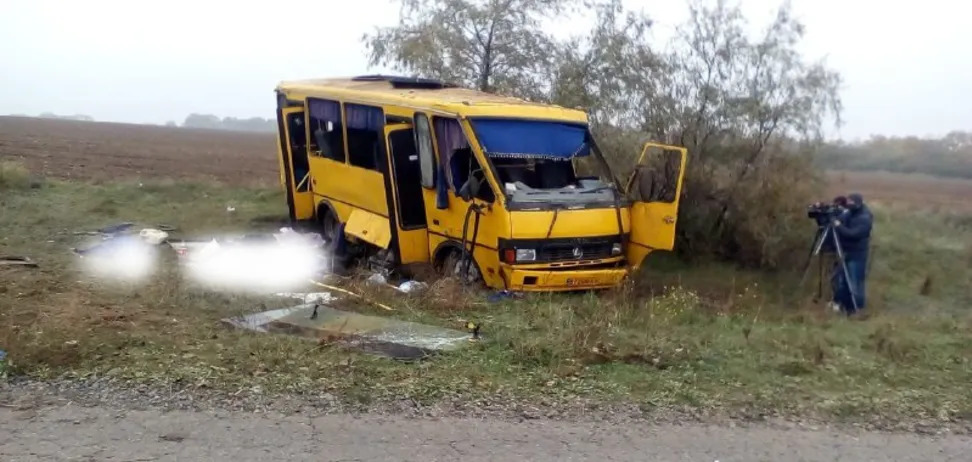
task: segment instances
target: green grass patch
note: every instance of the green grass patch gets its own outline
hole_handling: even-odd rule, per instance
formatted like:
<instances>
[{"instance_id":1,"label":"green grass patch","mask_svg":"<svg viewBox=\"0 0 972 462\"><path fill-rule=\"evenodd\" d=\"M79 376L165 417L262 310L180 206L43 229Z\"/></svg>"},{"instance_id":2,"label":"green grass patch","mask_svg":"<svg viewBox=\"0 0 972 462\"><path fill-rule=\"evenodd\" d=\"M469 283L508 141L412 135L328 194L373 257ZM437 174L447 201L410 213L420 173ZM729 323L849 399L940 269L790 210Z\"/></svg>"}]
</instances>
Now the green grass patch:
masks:
<instances>
[{"instance_id":1,"label":"green grass patch","mask_svg":"<svg viewBox=\"0 0 972 462\"><path fill-rule=\"evenodd\" d=\"M957 420L972 415L972 395L966 390L972 379L972 322L968 313L969 230L958 217L879 207L876 237L878 246L869 291L873 302L866 319L848 320L809 305L790 273L765 274L714 263L685 264L671 259L655 258L636 284L598 293L533 295L490 304L482 292L470 291L446 280L434 283L428 292L404 297L354 280L348 286L397 307L392 316L458 328L468 319L482 323L484 339L459 352L416 363L401 363L289 337L228 330L218 322L224 317L286 306L286 299L210 292L183 282L172 262L148 286L135 289L102 286L80 275L69 249L80 242L76 233L123 221L176 226L184 236L272 227L273 218L282 218L286 200L275 190L177 182L97 184L53 182L42 188L17 190L0 196L0 253L33 257L41 268L0 267L0 349L8 350L7 370L35 377L107 375L139 383L251 393L333 394L344 401L364 406L405 399L427 404L460 398L472 402L499 397L550 405L560 403L635 404L646 410L678 408L749 415L814 415L851 420L928 418ZM923 292L923 276L933 277L932 289ZM356 304L361 311L389 314Z\"/></svg>"},{"instance_id":2,"label":"green grass patch","mask_svg":"<svg viewBox=\"0 0 972 462\"><path fill-rule=\"evenodd\" d=\"M0 191L6 190L27 189L30 185L30 175L28 170L21 163L6 161L0 161Z\"/></svg>"}]
</instances>

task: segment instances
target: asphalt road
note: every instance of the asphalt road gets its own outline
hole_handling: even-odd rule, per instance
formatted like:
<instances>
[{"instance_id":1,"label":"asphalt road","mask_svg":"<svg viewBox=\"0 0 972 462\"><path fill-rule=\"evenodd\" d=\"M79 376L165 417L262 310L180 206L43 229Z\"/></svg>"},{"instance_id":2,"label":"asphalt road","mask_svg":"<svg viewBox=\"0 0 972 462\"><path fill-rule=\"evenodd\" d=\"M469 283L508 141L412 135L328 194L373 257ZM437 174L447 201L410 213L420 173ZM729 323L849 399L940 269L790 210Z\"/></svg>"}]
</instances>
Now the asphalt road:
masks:
<instances>
[{"instance_id":1,"label":"asphalt road","mask_svg":"<svg viewBox=\"0 0 972 462\"><path fill-rule=\"evenodd\" d=\"M208 413L184 411L125 411L98 407L60 406L23 410L0 408L0 460L8 462L46 460L115 461L182 461L225 460L234 462L275 460L342 461L445 461L522 461L621 460L706 461L967 461L972 460L972 437L959 435L933 436L854 431L787 429L764 426L740 426L613 424L536 420L521 421L461 419L411 419L403 417L331 415L317 417L269 415L238 412Z\"/></svg>"}]
</instances>

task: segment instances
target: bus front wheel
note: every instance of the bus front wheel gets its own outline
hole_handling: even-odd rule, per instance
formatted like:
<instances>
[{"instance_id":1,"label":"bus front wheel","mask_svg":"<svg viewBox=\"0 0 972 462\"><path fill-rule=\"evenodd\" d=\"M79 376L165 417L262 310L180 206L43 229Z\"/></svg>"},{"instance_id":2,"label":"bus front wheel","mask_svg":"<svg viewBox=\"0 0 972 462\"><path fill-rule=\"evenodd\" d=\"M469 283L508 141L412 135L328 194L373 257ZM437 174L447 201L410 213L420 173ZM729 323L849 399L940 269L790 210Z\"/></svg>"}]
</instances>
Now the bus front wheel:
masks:
<instances>
[{"instance_id":1,"label":"bus front wheel","mask_svg":"<svg viewBox=\"0 0 972 462\"><path fill-rule=\"evenodd\" d=\"M473 285L481 283L482 277L475 260L470 257L469 261L465 262L463 258L463 252L458 249L451 249L443 259L439 269L445 277L452 277L467 285Z\"/></svg>"}]
</instances>

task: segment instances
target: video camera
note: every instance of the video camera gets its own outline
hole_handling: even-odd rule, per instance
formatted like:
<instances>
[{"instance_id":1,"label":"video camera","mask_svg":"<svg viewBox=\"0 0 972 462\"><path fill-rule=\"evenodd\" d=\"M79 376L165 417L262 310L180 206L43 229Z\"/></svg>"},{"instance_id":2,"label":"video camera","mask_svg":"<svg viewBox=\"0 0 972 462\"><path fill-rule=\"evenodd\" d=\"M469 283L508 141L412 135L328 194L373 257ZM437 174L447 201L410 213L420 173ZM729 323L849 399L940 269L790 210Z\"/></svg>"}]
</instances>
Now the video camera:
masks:
<instances>
[{"instance_id":1,"label":"video camera","mask_svg":"<svg viewBox=\"0 0 972 462\"><path fill-rule=\"evenodd\" d=\"M828 225L841 216L846 211L846 207L837 201L831 203L819 202L811 204L807 207L807 214L808 218L814 219L819 227L823 227Z\"/></svg>"}]
</instances>

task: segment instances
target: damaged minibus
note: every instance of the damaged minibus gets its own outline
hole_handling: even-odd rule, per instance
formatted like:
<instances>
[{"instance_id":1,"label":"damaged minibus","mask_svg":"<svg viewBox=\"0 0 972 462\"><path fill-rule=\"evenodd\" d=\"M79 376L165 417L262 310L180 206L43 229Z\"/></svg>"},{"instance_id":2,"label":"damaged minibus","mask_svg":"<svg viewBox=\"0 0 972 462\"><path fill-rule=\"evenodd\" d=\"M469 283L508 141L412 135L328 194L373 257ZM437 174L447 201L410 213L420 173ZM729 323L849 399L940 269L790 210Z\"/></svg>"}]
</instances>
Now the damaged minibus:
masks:
<instances>
[{"instance_id":1,"label":"damaged minibus","mask_svg":"<svg viewBox=\"0 0 972 462\"><path fill-rule=\"evenodd\" d=\"M586 112L461 88L433 80L375 75L350 78L282 82L276 87L280 174L293 223L317 227L334 252L364 259L387 268L406 268L414 264L430 264L446 274L510 291L556 291L607 288L619 284L654 250L672 250L687 153L683 147L646 143L631 174L623 182L614 176L590 132Z\"/></svg>"}]
</instances>

